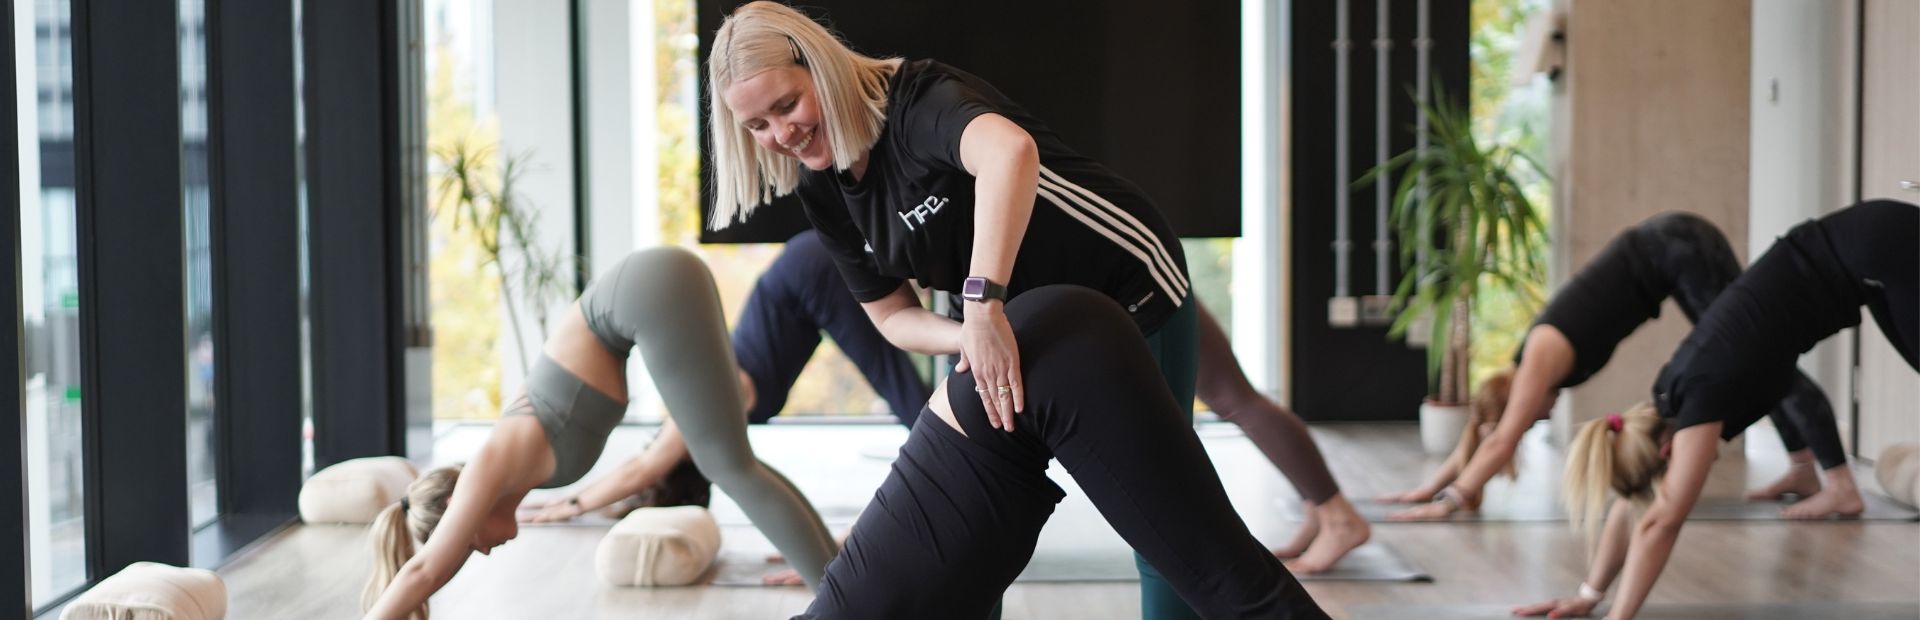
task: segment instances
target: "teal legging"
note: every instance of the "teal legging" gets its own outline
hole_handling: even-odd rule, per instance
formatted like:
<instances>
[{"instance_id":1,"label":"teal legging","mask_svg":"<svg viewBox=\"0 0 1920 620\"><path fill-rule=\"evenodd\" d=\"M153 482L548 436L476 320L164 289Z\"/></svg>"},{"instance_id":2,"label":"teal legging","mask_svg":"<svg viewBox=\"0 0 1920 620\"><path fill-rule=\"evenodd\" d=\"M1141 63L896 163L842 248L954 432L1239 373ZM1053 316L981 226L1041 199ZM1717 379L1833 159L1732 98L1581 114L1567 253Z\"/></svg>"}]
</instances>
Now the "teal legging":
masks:
<instances>
[{"instance_id":1,"label":"teal legging","mask_svg":"<svg viewBox=\"0 0 1920 620\"><path fill-rule=\"evenodd\" d=\"M1192 418L1198 366L1197 298L1189 297L1158 331L1147 337L1148 347L1175 397L1180 412L1190 424ZM1143 557L1135 553L1136 565L1140 574L1142 618L1146 620L1199 620L1200 616L1192 610L1165 579Z\"/></svg>"}]
</instances>

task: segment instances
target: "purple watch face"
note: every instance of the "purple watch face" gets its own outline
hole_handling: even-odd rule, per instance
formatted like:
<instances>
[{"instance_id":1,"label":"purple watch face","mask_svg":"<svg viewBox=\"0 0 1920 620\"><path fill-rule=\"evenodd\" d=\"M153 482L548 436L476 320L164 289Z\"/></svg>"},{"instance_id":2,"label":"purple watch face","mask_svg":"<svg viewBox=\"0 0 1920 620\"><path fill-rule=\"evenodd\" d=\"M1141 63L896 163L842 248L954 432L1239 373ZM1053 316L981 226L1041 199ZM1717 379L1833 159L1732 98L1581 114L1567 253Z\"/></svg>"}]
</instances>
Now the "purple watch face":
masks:
<instances>
[{"instance_id":1,"label":"purple watch face","mask_svg":"<svg viewBox=\"0 0 1920 620\"><path fill-rule=\"evenodd\" d=\"M983 278L974 277L963 280L962 297L976 299L984 297L986 293L987 281Z\"/></svg>"}]
</instances>

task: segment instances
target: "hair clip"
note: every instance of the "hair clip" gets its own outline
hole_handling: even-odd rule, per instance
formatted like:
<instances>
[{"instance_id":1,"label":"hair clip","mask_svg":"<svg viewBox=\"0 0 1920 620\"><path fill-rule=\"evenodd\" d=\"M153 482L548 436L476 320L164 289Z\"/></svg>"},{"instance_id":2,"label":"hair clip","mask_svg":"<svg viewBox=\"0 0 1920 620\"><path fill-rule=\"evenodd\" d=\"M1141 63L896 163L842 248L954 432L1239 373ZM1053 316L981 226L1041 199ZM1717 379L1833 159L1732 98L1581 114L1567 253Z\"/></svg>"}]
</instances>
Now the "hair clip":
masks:
<instances>
[{"instance_id":1,"label":"hair clip","mask_svg":"<svg viewBox=\"0 0 1920 620\"><path fill-rule=\"evenodd\" d=\"M1617 413L1607 414L1606 419L1609 429L1614 432L1620 432L1623 427L1623 419L1621 415Z\"/></svg>"}]
</instances>

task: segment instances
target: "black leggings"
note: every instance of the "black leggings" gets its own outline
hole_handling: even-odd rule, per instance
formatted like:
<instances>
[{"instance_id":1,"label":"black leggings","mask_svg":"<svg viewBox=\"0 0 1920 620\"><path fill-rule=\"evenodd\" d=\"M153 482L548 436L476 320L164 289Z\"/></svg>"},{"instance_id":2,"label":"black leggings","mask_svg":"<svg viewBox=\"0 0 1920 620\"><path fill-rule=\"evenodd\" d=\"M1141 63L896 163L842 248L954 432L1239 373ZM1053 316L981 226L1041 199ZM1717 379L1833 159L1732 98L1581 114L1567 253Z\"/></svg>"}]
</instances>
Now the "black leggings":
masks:
<instances>
[{"instance_id":1,"label":"black leggings","mask_svg":"<svg viewBox=\"0 0 1920 620\"><path fill-rule=\"evenodd\" d=\"M954 415L965 434L926 411L839 555L834 558L805 618L987 618L1001 595L1030 560L1041 528L1065 493L1046 476L1049 458L1059 459L1115 529L1168 580L1185 601L1207 618L1326 618L1295 578L1253 537L1233 509L1197 437L1184 420L1133 322L1112 300L1088 288L1052 285L1028 291L1006 306L1019 346L1028 403L1011 434L988 427L970 372L950 376L947 386Z\"/></svg>"},{"instance_id":2,"label":"black leggings","mask_svg":"<svg viewBox=\"0 0 1920 620\"><path fill-rule=\"evenodd\" d=\"M886 341L852 295L815 231L809 229L789 239L781 254L755 284L734 327L732 342L737 362L753 382L757 400L748 412L749 423L762 423L780 413L794 384L820 344L822 331L831 337L905 426L912 426L921 406L932 393L907 354Z\"/></svg>"},{"instance_id":3,"label":"black leggings","mask_svg":"<svg viewBox=\"0 0 1920 620\"><path fill-rule=\"evenodd\" d=\"M1724 234L1708 222L1692 214L1668 213L1655 216L1638 227L1649 242L1658 244L1655 259L1664 273L1671 274L1672 298L1689 321L1696 324L1713 302L1743 271ZM1810 448L1822 469L1829 469L1847 464L1847 455L1841 440L1831 403L1818 384L1801 372L1796 371L1786 396L1768 413L1786 450L1792 452Z\"/></svg>"},{"instance_id":4,"label":"black leggings","mask_svg":"<svg viewBox=\"0 0 1920 620\"><path fill-rule=\"evenodd\" d=\"M1904 202L1879 200L1866 202L1820 220L1835 256L1860 289L1865 305L1888 340L1910 366L1920 370L1920 272L1920 249L1914 246L1915 231L1920 228L1920 208Z\"/></svg>"}]
</instances>

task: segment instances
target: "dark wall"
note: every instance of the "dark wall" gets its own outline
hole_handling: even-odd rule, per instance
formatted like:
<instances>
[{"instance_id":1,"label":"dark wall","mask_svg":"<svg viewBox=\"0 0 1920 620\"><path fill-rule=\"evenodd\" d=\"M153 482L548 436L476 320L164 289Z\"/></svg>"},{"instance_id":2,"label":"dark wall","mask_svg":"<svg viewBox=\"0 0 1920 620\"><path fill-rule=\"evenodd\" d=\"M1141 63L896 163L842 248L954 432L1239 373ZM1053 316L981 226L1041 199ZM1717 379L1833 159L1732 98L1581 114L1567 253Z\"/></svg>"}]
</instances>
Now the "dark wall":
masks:
<instances>
[{"instance_id":1,"label":"dark wall","mask_svg":"<svg viewBox=\"0 0 1920 620\"><path fill-rule=\"evenodd\" d=\"M1375 190L1371 185L1356 188L1336 178L1335 157L1336 55L1336 2L1294 2L1291 23L1291 132L1292 394L1294 408L1310 420L1414 420L1425 391L1425 352L1387 338L1385 327L1330 328L1327 303L1334 293L1335 191L1350 191L1350 292L1357 295L1375 292ZM1363 175L1376 163L1375 3L1356 0L1350 3L1350 169L1353 179ZM1410 97L1416 80L1418 16L1414 2L1393 2L1390 17L1390 154L1414 147L1415 106ZM1469 3L1464 0L1434 0L1430 7L1431 81L1455 96L1464 96L1468 78ZM1391 274L1396 286L1400 275L1397 263Z\"/></svg>"},{"instance_id":2,"label":"dark wall","mask_svg":"<svg viewBox=\"0 0 1920 620\"><path fill-rule=\"evenodd\" d=\"M1240 216L1240 6L1233 2L1056 1L980 0L929 3L864 0L812 0L797 7L836 31L857 50L869 55L936 59L982 77L1047 123L1072 147L1109 166L1154 197L1178 234L1191 237L1239 236ZM755 212L752 221L717 232L703 231L702 242L781 242L808 225L791 197ZM698 8L702 93L711 40L725 14L744 2L736 0L700 0ZM710 208L711 168L702 166L703 223ZM708 144L703 122L702 149Z\"/></svg>"}]
</instances>

